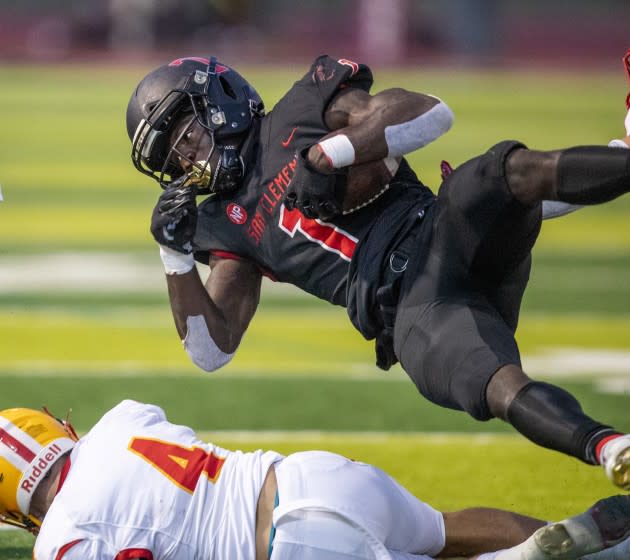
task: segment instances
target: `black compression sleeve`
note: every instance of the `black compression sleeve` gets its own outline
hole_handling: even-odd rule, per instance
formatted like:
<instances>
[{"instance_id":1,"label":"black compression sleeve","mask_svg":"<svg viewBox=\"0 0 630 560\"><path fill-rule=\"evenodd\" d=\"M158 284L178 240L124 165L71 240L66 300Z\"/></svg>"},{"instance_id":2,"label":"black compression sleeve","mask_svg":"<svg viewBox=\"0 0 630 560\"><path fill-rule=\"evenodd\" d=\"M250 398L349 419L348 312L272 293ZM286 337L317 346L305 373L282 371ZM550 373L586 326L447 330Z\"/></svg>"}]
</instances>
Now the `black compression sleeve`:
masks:
<instances>
[{"instance_id":1,"label":"black compression sleeve","mask_svg":"<svg viewBox=\"0 0 630 560\"><path fill-rule=\"evenodd\" d=\"M603 203L614 199L630 190L630 150L597 146L581 146L563 150L558 160L557 175L557 191L558 199L565 202L576 204L589 205Z\"/></svg>"},{"instance_id":2,"label":"black compression sleeve","mask_svg":"<svg viewBox=\"0 0 630 560\"><path fill-rule=\"evenodd\" d=\"M579 403L570 393L559 387L547 383L535 381L529 383L522 388L509 406L507 411L508 421L523 435L537 444L570 455L590 464L597 464L592 447L592 437L596 432L608 431L609 427L593 420L584 413Z\"/></svg>"}]
</instances>

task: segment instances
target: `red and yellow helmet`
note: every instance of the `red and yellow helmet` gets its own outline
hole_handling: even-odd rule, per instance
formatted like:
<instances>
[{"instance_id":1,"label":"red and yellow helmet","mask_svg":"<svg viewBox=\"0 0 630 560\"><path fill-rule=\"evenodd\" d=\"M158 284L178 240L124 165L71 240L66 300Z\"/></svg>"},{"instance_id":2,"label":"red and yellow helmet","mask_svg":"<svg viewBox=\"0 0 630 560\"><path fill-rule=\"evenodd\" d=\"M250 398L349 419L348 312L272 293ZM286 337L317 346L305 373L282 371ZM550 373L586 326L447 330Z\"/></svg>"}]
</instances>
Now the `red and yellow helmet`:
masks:
<instances>
[{"instance_id":1,"label":"red and yellow helmet","mask_svg":"<svg viewBox=\"0 0 630 560\"><path fill-rule=\"evenodd\" d=\"M31 500L38 486L59 458L63 456L73 448L77 439L73 429L68 423L58 420L47 412L23 408L15 408L0 411L0 521L34 531L39 527L40 521L29 514Z\"/></svg>"}]
</instances>

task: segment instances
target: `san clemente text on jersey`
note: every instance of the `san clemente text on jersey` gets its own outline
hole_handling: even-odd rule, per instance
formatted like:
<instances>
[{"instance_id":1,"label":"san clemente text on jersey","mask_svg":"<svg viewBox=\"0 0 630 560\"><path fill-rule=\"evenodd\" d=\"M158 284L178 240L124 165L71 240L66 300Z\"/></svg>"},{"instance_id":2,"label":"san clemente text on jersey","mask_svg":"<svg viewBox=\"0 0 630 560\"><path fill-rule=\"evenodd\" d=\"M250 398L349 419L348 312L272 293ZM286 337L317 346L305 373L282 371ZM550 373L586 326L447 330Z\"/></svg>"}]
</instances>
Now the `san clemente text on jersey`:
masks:
<instances>
[{"instance_id":1,"label":"san clemente text on jersey","mask_svg":"<svg viewBox=\"0 0 630 560\"><path fill-rule=\"evenodd\" d=\"M269 216L273 215L274 210L278 204L282 201L284 194L292 179L297 165L297 156L294 156L292 160L288 162L272 180L263 188L263 192L259 200L255 214L248 228L248 234L257 244L259 243L266 225L265 218L263 211Z\"/></svg>"},{"instance_id":2,"label":"san clemente text on jersey","mask_svg":"<svg viewBox=\"0 0 630 560\"><path fill-rule=\"evenodd\" d=\"M32 465L30 473L25 477L21 483L21 488L28 493L32 492L34 485L42 475L46 474L48 468L58 457L62 451L61 447L55 443L50 446L48 450L37 462L38 463Z\"/></svg>"}]
</instances>

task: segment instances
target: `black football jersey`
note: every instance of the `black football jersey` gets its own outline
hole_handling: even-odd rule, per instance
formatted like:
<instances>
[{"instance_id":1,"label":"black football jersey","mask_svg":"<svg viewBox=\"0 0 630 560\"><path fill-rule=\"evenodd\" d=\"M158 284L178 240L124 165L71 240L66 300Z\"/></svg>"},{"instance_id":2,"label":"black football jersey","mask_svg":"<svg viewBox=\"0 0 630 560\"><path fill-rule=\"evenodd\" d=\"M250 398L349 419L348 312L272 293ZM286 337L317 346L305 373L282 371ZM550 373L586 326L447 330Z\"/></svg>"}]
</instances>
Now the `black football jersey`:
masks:
<instances>
[{"instance_id":1,"label":"black football jersey","mask_svg":"<svg viewBox=\"0 0 630 560\"><path fill-rule=\"evenodd\" d=\"M243 184L235 193L207 198L199 207L199 218L195 240L197 260L207 263L209 254L231 258L240 258L255 262L265 274L277 281L291 283L311 294L337 305L347 306L349 266L360 245L375 242L386 246L399 232L400 217L434 197L431 191L422 185L404 160L388 190L375 201L356 212L336 217L329 222L307 218L296 209L288 211L281 202L296 169L296 152L314 144L330 131L324 121L325 108L342 87L355 87L369 91L372 84L372 74L368 67L347 60L321 56L315 60L310 69L257 125L246 141L243 151L247 172ZM389 213L393 214L392 228L378 227L378 233L370 235L373 224Z\"/></svg>"}]
</instances>

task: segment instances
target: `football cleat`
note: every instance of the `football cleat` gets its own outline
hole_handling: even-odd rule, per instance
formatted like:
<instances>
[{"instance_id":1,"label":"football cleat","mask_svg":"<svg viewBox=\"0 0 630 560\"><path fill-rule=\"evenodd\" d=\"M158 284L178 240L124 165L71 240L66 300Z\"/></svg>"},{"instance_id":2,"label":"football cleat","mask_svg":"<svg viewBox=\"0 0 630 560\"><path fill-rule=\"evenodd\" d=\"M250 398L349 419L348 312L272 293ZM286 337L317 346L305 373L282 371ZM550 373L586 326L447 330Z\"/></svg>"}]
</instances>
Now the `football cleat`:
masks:
<instances>
[{"instance_id":1,"label":"football cleat","mask_svg":"<svg viewBox=\"0 0 630 560\"><path fill-rule=\"evenodd\" d=\"M586 512L563 521L551 524L541 528L534 535L534 541L540 554L533 556L552 559L578 558L614 547L616 552L620 543L627 541L630 536L630 495L617 495L599 501L590 508ZM607 554L600 557L607 558Z\"/></svg>"},{"instance_id":2,"label":"football cleat","mask_svg":"<svg viewBox=\"0 0 630 560\"><path fill-rule=\"evenodd\" d=\"M602 454L602 464L609 479L617 486L627 491L630 491L630 435L623 435L609 442L603 447Z\"/></svg>"}]
</instances>

